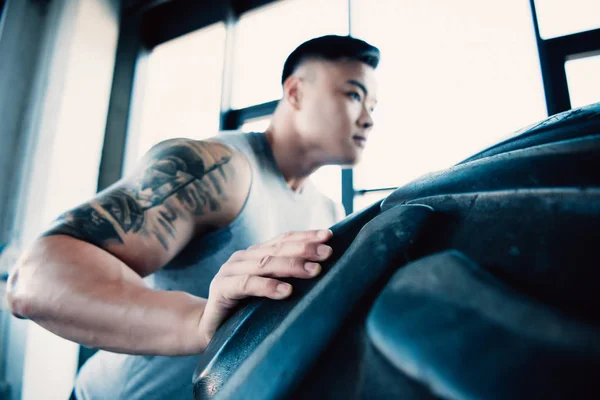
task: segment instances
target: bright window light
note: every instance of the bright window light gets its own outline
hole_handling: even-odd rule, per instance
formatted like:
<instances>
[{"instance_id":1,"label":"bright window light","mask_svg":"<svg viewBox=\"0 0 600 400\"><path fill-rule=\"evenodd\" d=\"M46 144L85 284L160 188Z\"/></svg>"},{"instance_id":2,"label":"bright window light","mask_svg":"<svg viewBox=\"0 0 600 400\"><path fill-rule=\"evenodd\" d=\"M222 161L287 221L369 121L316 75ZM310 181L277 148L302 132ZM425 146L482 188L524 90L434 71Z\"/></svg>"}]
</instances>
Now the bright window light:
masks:
<instances>
[{"instance_id":1,"label":"bright window light","mask_svg":"<svg viewBox=\"0 0 600 400\"><path fill-rule=\"evenodd\" d=\"M514 130L546 117L546 111L539 63L530 9L527 1L511 0L490 2L477 0L429 0L425 2L390 0L353 0L352 33L380 48L383 57L377 72L379 76L378 105L374 115L375 125L369 138L363 161L355 169L355 188L360 189L399 186L428 172L446 168L510 135Z\"/></svg>"},{"instance_id":2,"label":"bright window light","mask_svg":"<svg viewBox=\"0 0 600 400\"><path fill-rule=\"evenodd\" d=\"M392 193L394 191L379 191L375 192L370 192L363 194L359 195L355 195L353 201L354 212L358 212L367 207L370 206L376 202L382 200Z\"/></svg>"},{"instance_id":3,"label":"bright window light","mask_svg":"<svg viewBox=\"0 0 600 400\"><path fill-rule=\"evenodd\" d=\"M341 166L323 166L316 172L310 178L317 188L324 194L337 203L341 203L342 199L341 192Z\"/></svg>"},{"instance_id":4,"label":"bright window light","mask_svg":"<svg viewBox=\"0 0 600 400\"><path fill-rule=\"evenodd\" d=\"M301 43L312 38L328 34L348 35L348 0L285 0L254 10L242 15L236 28L236 48L232 100L232 108L241 108L282 98L282 92L280 80L285 59Z\"/></svg>"},{"instance_id":5,"label":"bright window light","mask_svg":"<svg viewBox=\"0 0 600 400\"><path fill-rule=\"evenodd\" d=\"M600 0L535 0L535 4L541 37L547 39L600 28Z\"/></svg>"},{"instance_id":6,"label":"bright window light","mask_svg":"<svg viewBox=\"0 0 600 400\"><path fill-rule=\"evenodd\" d=\"M567 77L571 106L575 108L594 103L600 102L600 55L568 60L565 64L565 69Z\"/></svg>"},{"instance_id":7,"label":"bright window light","mask_svg":"<svg viewBox=\"0 0 600 400\"><path fill-rule=\"evenodd\" d=\"M149 150L152 146L167 139L183 137L195 139L202 139L215 136L219 129L220 106L225 42L225 27L223 23L218 23L159 45L150 54L144 91L139 135L135 141L128 143L127 165L130 167Z\"/></svg>"}]
</instances>

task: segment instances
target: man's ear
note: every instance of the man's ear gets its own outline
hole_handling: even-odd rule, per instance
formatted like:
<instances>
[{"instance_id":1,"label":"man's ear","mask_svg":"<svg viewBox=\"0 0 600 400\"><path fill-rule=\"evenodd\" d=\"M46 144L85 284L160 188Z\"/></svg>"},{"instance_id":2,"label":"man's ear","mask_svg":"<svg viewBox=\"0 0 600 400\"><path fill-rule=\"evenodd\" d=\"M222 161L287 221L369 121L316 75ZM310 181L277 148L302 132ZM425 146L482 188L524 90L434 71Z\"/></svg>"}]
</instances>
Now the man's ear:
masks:
<instances>
[{"instance_id":1,"label":"man's ear","mask_svg":"<svg viewBox=\"0 0 600 400\"><path fill-rule=\"evenodd\" d=\"M301 108L302 98L302 89L303 83L301 78L295 75L290 75L284 83L283 90L284 99L293 109L298 110Z\"/></svg>"}]
</instances>

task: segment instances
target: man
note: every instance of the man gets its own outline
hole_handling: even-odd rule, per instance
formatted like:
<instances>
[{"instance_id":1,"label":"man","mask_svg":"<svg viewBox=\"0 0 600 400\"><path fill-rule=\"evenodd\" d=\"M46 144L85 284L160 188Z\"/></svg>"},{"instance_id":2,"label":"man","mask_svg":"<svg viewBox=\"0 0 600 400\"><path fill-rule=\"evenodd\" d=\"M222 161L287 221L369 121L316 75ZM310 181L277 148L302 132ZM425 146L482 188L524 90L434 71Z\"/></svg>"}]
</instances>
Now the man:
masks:
<instances>
[{"instance_id":1,"label":"man","mask_svg":"<svg viewBox=\"0 0 600 400\"><path fill-rule=\"evenodd\" d=\"M191 376L198 360L214 333L240 299L252 296L282 299L291 295L292 287L277 278L311 278L319 274L322 263L333 253L326 244L332 233L326 229L338 220L333 202L320 194L307 178L320 167L327 164L354 165L359 159L373 123L371 115L377 99L374 72L379 60L379 51L365 42L350 37L326 36L303 43L287 58L282 77L284 95L265 134L223 134L206 141L179 139L163 142L151 149L135 172L97 195L94 199L64 214L23 256L9 282L9 300L13 314L33 321L65 338L101 350L89 360L79 373L74 396L79 399L116 398L130 399L187 398L191 393Z\"/></svg>"}]
</instances>

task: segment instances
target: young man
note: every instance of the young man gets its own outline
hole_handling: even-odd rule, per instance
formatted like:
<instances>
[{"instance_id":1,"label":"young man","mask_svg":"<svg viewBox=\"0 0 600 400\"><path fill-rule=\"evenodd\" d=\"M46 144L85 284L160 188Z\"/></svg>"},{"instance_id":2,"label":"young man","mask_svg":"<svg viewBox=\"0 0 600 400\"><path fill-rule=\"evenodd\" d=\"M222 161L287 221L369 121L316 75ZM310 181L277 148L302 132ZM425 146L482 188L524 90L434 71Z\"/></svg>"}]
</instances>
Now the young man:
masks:
<instances>
[{"instance_id":1,"label":"young man","mask_svg":"<svg viewBox=\"0 0 600 400\"><path fill-rule=\"evenodd\" d=\"M377 99L374 72L380 58L377 48L351 37L326 36L303 43L287 58L282 77L284 95L265 134L223 134L206 141L179 139L164 142L151 149L135 172L97 195L94 199L64 214L23 256L9 282L9 302L14 315L31 320L65 338L101 350L89 360L79 373L75 391L77 399L137 399L188 398L191 394L191 376L199 358L214 333L240 299L253 296L281 299L291 296L292 286L277 279L282 277L311 278L319 274L321 264L333 251L326 243L332 234L327 228L340 219L333 202L320 194L307 178L320 167L327 164L352 165L359 161L373 123L371 115Z\"/></svg>"}]
</instances>

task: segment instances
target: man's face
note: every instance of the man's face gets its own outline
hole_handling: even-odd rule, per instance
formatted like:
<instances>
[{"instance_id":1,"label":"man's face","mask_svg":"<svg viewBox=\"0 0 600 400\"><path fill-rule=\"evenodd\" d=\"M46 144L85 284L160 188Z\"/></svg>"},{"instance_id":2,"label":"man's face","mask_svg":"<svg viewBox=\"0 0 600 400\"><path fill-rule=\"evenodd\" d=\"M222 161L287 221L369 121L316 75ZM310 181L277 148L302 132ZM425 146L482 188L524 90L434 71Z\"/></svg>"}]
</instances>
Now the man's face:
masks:
<instances>
[{"instance_id":1,"label":"man's face","mask_svg":"<svg viewBox=\"0 0 600 400\"><path fill-rule=\"evenodd\" d=\"M354 165L359 161L373 125L372 114L376 104L376 92L377 88L374 69L362 62L354 61L329 62L324 61L309 61L302 72L299 87L299 105L296 115L296 127L303 138L306 145L319 157L319 161L326 164Z\"/></svg>"}]
</instances>

